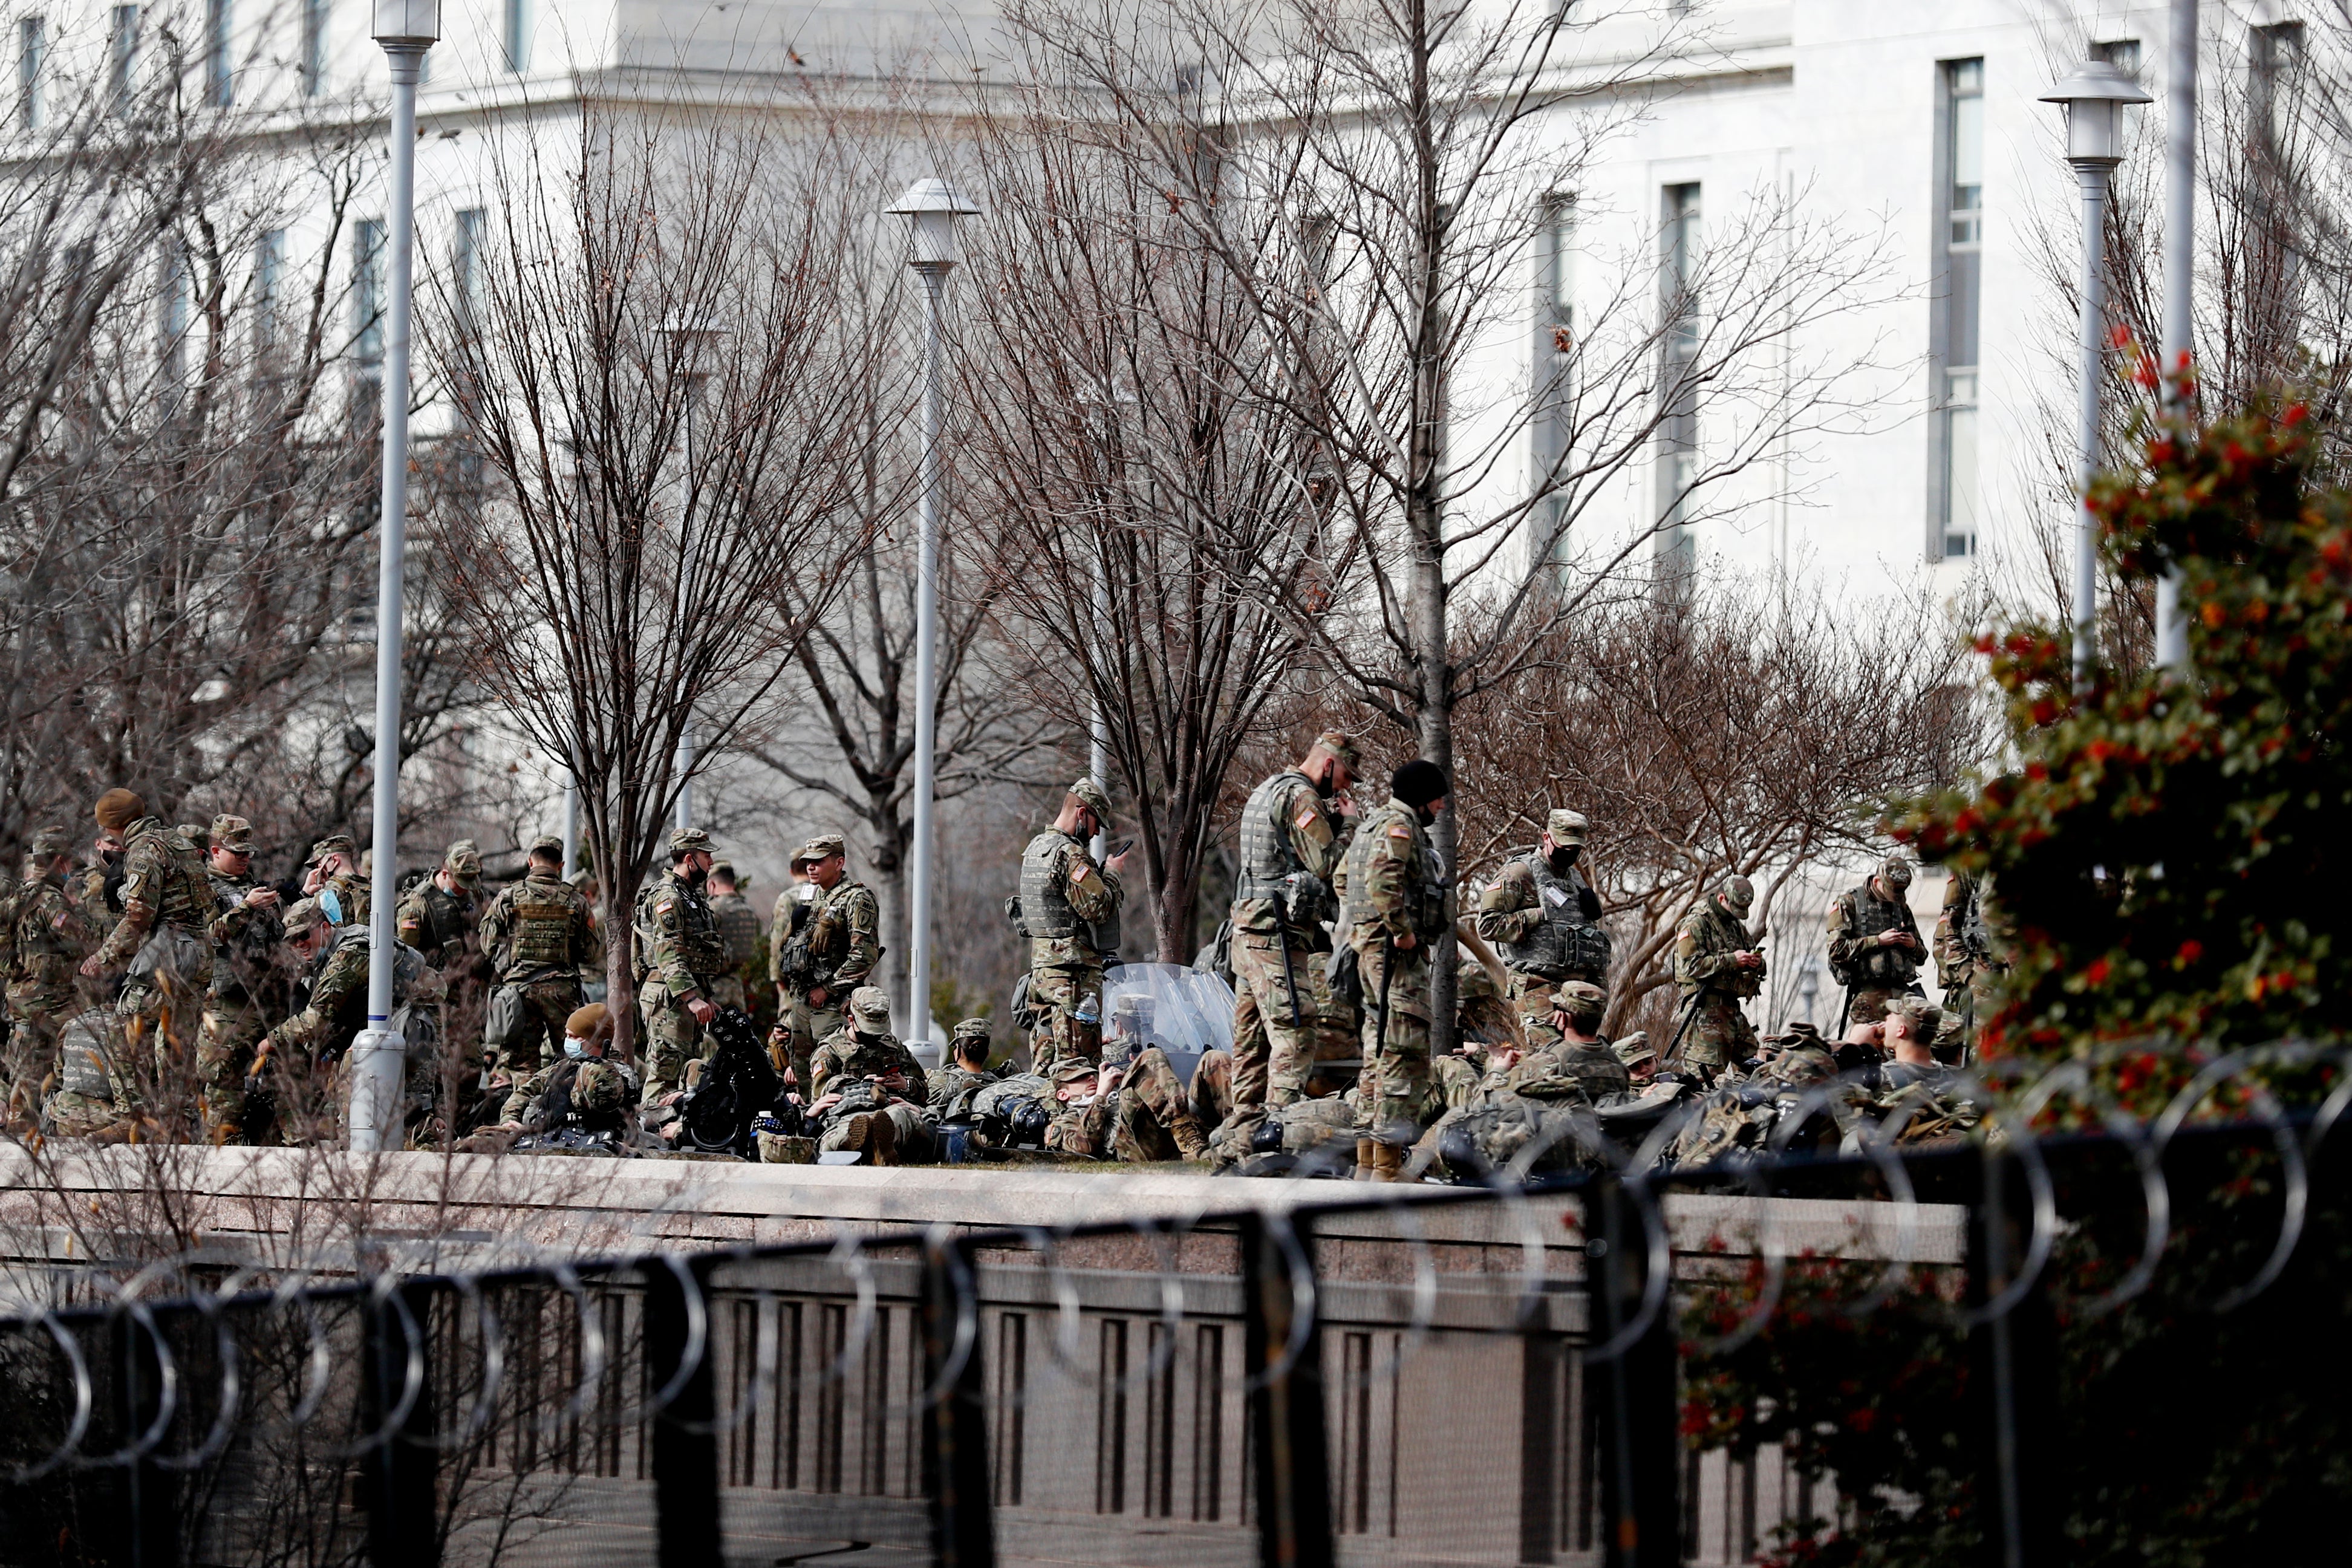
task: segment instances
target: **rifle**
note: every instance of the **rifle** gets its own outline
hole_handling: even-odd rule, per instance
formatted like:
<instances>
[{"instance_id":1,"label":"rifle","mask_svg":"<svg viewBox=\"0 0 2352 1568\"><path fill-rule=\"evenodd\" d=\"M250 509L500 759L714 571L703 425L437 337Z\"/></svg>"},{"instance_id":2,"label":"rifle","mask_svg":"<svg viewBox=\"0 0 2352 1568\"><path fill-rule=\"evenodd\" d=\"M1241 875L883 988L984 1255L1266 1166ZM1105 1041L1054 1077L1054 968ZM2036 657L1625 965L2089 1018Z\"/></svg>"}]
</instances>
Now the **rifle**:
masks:
<instances>
[{"instance_id":1,"label":"rifle","mask_svg":"<svg viewBox=\"0 0 2352 1568\"><path fill-rule=\"evenodd\" d=\"M1842 1040L1845 1034L1853 1000L1853 988L1849 984L1843 989L1843 998L1837 1023L1833 1031L1833 1039Z\"/></svg>"},{"instance_id":2,"label":"rifle","mask_svg":"<svg viewBox=\"0 0 2352 1568\"><path fill-rule=\"evenodd\" d=\"M1678 1064L1683 1040L1703 1001L1704 987L1694 992L1683 1009L1682 1015L1666 1051L1660 1058L1660 1069L1670 1068Z\"/></svg>"},{"instance_id":3,"label":"rifle","mask_svg":"<svg viewBox=\"0 0 2352 1568\"><path fill-rule=\"evenodd\" d=\"M1383 955L1382 975L1376 1011L1377 1026L1373 1061L1377 1061L1384 1048L1390 1011L1390 988L1393 972L1394 941L1391 937L1384 939L1382 951Z\"/></svg>"},{"instance_id":4,"label":"rifle","mask_svg":"<svg viewBox=\"0 0 2352 1568\"><path fill-rule=\"evenodd\" d=\"M1277 931L1277 940L1281 950L1290 1028L1297 1030L1302 1026L1302 1016L1298 999L1297 977L1289 943L1289 927L1282 899L1277 896L1270 901Z\"/></svg>"}]
</instances>

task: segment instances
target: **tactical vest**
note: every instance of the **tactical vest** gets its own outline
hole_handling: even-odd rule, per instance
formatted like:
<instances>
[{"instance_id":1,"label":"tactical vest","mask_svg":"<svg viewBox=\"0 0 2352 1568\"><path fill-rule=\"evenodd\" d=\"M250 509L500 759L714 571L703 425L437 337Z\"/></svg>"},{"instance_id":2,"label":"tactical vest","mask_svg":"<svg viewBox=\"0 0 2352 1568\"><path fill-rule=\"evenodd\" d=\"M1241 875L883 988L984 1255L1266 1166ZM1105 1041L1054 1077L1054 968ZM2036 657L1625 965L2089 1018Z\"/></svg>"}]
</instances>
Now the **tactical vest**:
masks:
<instances>
[{"instance_id":1,"label":"tactical vest","mask_svg":"<svg viewBox=\"0 0 2352 1568\"><path fill-rule=\"evenodd\" d=\"M425 951L436 952L454 942L461 940L468 924L464 904L428 881L419 895L426 916L422 933Z\"/></svg>"},{"instance_id":2,"label":"tactical vest","mask_svg":"<svg viewBox=\"0 0 2352 1568\"><path fill-rule=\"evenodd\" d=\"M1910 930L1914 928L1908 907L1879 897L1873 882L1868 880L1847 894L1853 915L1850 936L1864 939L1889 929ZM1908 949L1881 946L1869 948L1852 967L1853 973L1838 977L1847 985L1880 984L1906 985L1916 973L1917 965Z\"/></svg>"},{"instance_id":3,"label":"tactical vest","mask_svg":"<svg viewBox=\"0 0 2352 1568\"><path fill-rule=\"evenodd\" d=\"M1078 924L1056 871L1059 852L1070 837L1057 830L1049 830L1035 836L1024 852L1018 903L1018 924L1023 934L1034 939L1065 938L1076 933Z\"/></svg>"},{"instance_id":4,"label":"tactical vest","mask_svg":"<svg viewBox=\"0 0 2352 1568\"><path fill-rule=\"evenodd\" d=\"M1572 980L1605 981L1611 952L1611 939L1605 930L1584 917L1577 883L1556 874L1545 856L1536 852L1521 859L1532 874L1542 921L1523 941L1496 944L1507 965L1554 982Z\"/></svg>"},{"instance_id":5,"label":"tactical vest","mask_svg":"<svg viewBox=\"0 0 2352 1568\"><path fill-rule=\"evenodd\" d=\"M724 901L714 899L712 904L726 946L726 962L730 972L740 971L752 962L759 951L761 932L757 916L741 894L729 894Z\"/></svg>"},{"instance_id":6,"label":"tactical vest","mask_svg":"<svg viewBox=\"0 0 2352 1568\"><path fill-rule=\"evenodd\" d=\"M803 991L809 987L813 966L808 946L815 912L824 894L814 883L803 883L790 894L790 910L786 938L775 956L775 980L779 983Z\"/></svg>"},{"instance_id":7,"label":"tactical vest","mask_svg":"<svg viewBox=\"0 0 2352 1568\"><path fill-rule=\"evenodd\" d=\"M509 970L547 967L562 968L577 965L572 938L577 894L562 881L531 877L516 885L509 894L511 928Z\"/></svg>"},{"instance_id":8,"label":"tactical vest","mask_svg":"<svg viewBox=\"0 0 2352 1568\"><path fill-rule=\"evenodd\" d=\"M58 1068L60 1091L100 1101L112 1101L116 1092L112 1062L115 1042L110 1039L104 1009L90 1009L65 1026L61 1033Z\"/></svg>"},{"instance_id":9,"label":"tactical vest","mask_svg":"<svg viewBox=\"0 0 2352 1568\"><path fill-rule=\"evenodd\" d=\"M183 831L164 828L158 822L148 831L164 851L165 872L157 896L157 923L200 934L206 932L216 905L211 880L201 854ZM126 844L126 862L136 849L140 839L150 835L143 832Z\"/></svg>"},{"instance_id":10,"label":"tactical vest","mask_svg":"<svg viewBox=\"0 0 2352 1568\"><path fill-rule=\"evenodd\" d=\"M1343 867L1349 906L1341 912L1344 922L1354 925L1360 891L1368 884L1372 854L1388 840L1390 823L1402 821L1411 830L1421 874L1408 890L1410 925L1418 939L1435 940L1445 929L1446 881L1423 837L1417 815L1409 810L1384 807L1367 815L1349 845Z\"/></svg>"},{"instance_id":11,"label":"tactical vest","mask_svg":"<svg viewBox=\"0 0 2352 1568\"><path fill-rule=\"evenodd\" d=\"M680 926L677 937L677 951L689 974L703 981L715 978L727 973L724 940L708 900L677 879L667 875L647 885L638 895L633 935L635 977L640 981L654 969L654 951L660 934L653 907L656 898L667 889L677 896Z\"/></svg>"},{"instance_id":12,"label":"tactical vest","mask_svg":"<svg viewBox=\"0 0 2352 1568\"><path fill-rule=\"evenodd\" d=\"M1292 934L1304 934L1337 916L1337 904L1327 883L1306 869L1291 847L1286 805L1297 785L1313 790L1313 783L1295 769L1273 776L1257 787L1244 807L1241 822L1240 863L1234 900L1274 900Z\"/></svg>"}]
</instances>

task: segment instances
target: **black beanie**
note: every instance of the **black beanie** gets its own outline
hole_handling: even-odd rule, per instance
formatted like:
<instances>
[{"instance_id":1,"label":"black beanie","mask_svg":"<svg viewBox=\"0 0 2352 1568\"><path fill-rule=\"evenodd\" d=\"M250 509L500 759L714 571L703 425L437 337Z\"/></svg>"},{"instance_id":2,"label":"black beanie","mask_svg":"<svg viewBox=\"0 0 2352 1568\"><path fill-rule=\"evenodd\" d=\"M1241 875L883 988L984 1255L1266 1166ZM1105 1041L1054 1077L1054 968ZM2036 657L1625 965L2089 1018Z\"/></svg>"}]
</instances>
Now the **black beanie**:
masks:
<instances>
[{"instance_id":1,"label":"black beanie","mask_svg":"<svg viewBox=\"0 0 2352 1568\"><path fill-rule=\"evenodd\" d=\"M1392 776L1391 793L1394 798L1418 810L1449 794L1445 773L1434 763L1423 758L1415 758L1400 766Z\"/></svg>"}]
</instances>

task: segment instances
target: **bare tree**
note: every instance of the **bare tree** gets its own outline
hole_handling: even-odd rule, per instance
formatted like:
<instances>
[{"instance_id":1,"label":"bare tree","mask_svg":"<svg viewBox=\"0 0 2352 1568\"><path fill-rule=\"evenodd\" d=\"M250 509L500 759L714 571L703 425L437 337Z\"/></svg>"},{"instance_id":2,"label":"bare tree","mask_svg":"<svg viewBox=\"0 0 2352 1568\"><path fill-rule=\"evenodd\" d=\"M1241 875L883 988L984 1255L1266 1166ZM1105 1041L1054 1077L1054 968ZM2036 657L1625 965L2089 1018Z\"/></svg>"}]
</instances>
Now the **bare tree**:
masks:
<instances>
[{"instance_id":1,"label":"bare tree","mask_svg":"<svg viewBox=\"0 0 2352 1568\"><path fill-rule=\"evenodd\" d=\"M864 544L862 360L878 350L846 329L838 284L863 192L844 195L840 145L822 121L801 134L711 110L639 113L585 110L562 156L530 138L492 169L501 226L473 298L438 287L427 330L429 350L491 480L480 503L434 505L429 542L437 582L472 635L478 676L539 746L573 761L608 933L610 998L625 1020L635 991L627 938L635 893L660 852L684 774L677 754L690 724L705 759L766 701L824 603L794 591L813 582L835 583Z\"/></svg>"}]
</instances>

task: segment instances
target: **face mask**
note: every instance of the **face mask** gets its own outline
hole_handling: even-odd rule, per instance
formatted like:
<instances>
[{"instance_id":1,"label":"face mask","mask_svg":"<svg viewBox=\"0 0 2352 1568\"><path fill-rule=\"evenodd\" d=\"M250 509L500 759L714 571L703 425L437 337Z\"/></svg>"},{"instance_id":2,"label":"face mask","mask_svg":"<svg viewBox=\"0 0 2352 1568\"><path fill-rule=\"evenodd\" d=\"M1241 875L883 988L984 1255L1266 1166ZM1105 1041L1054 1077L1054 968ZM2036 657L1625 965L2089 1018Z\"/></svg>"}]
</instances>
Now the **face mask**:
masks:
<instances>
[{"instance_id":1,"label":"face mask","mask_svg":"<svg viewBox=\"0 0 2352 1568\"><path fill-rule=\"evenodd\" d=\"M564 1052L567 1057L576 1059L584 1056L584 1041L575 1037L566 1036L564 1042Z\"/></svg>"},{"instance_id":2,"label":"face mask","mask_svg":"<svg viewBox=\"0 0 2352 1568\"><path fill-rule=\"evenodd\" d=\"M331 887L323 887L316 896L320 909L331 925L340 925L345 921L339 897Z\"/></svg>"},{"instance_id":3,"label":"face mask","mask_svg":"<svg viewBox=\"0 0 2352 1568\"><path fill-rule=\"evenodd\" d=\"M699 888L705 884L708 873L698 868L694 868L688 871L685 880L690 887Z\"/></svg>"},{"instance_id":4,"label":"face mask","mask_svg":"<svg viewBox=\"0 0 2352 1568\"><path fill-rule=\"evenodd\" d=\"M1555 849L1548 858L1555 872L1565 873L1575 865L1580 857L1580 846L1572 845Z\"/></svg>"},{"instance_id":5,"label":"face mask","mask_svg":"<svg viewBox=\"0 0 2352 1568\"><path fill-rule=\"evenodd\" d=\"M1423 827L1433 826L1437 813L1431 806L1415 807L1416 817Z\"/></svg>"},{"instance_id":6,"label":"face mask","mask_svg":"<svg viewBox=\"0 0 2352 1568\"><path fill-rule=\"evenodd\" d=\"M1337 792L1331 771L1327 768L1321 776L1312 781L1314 789L1319 799L1328 800Z\"/></svg>"}]
</instances>

